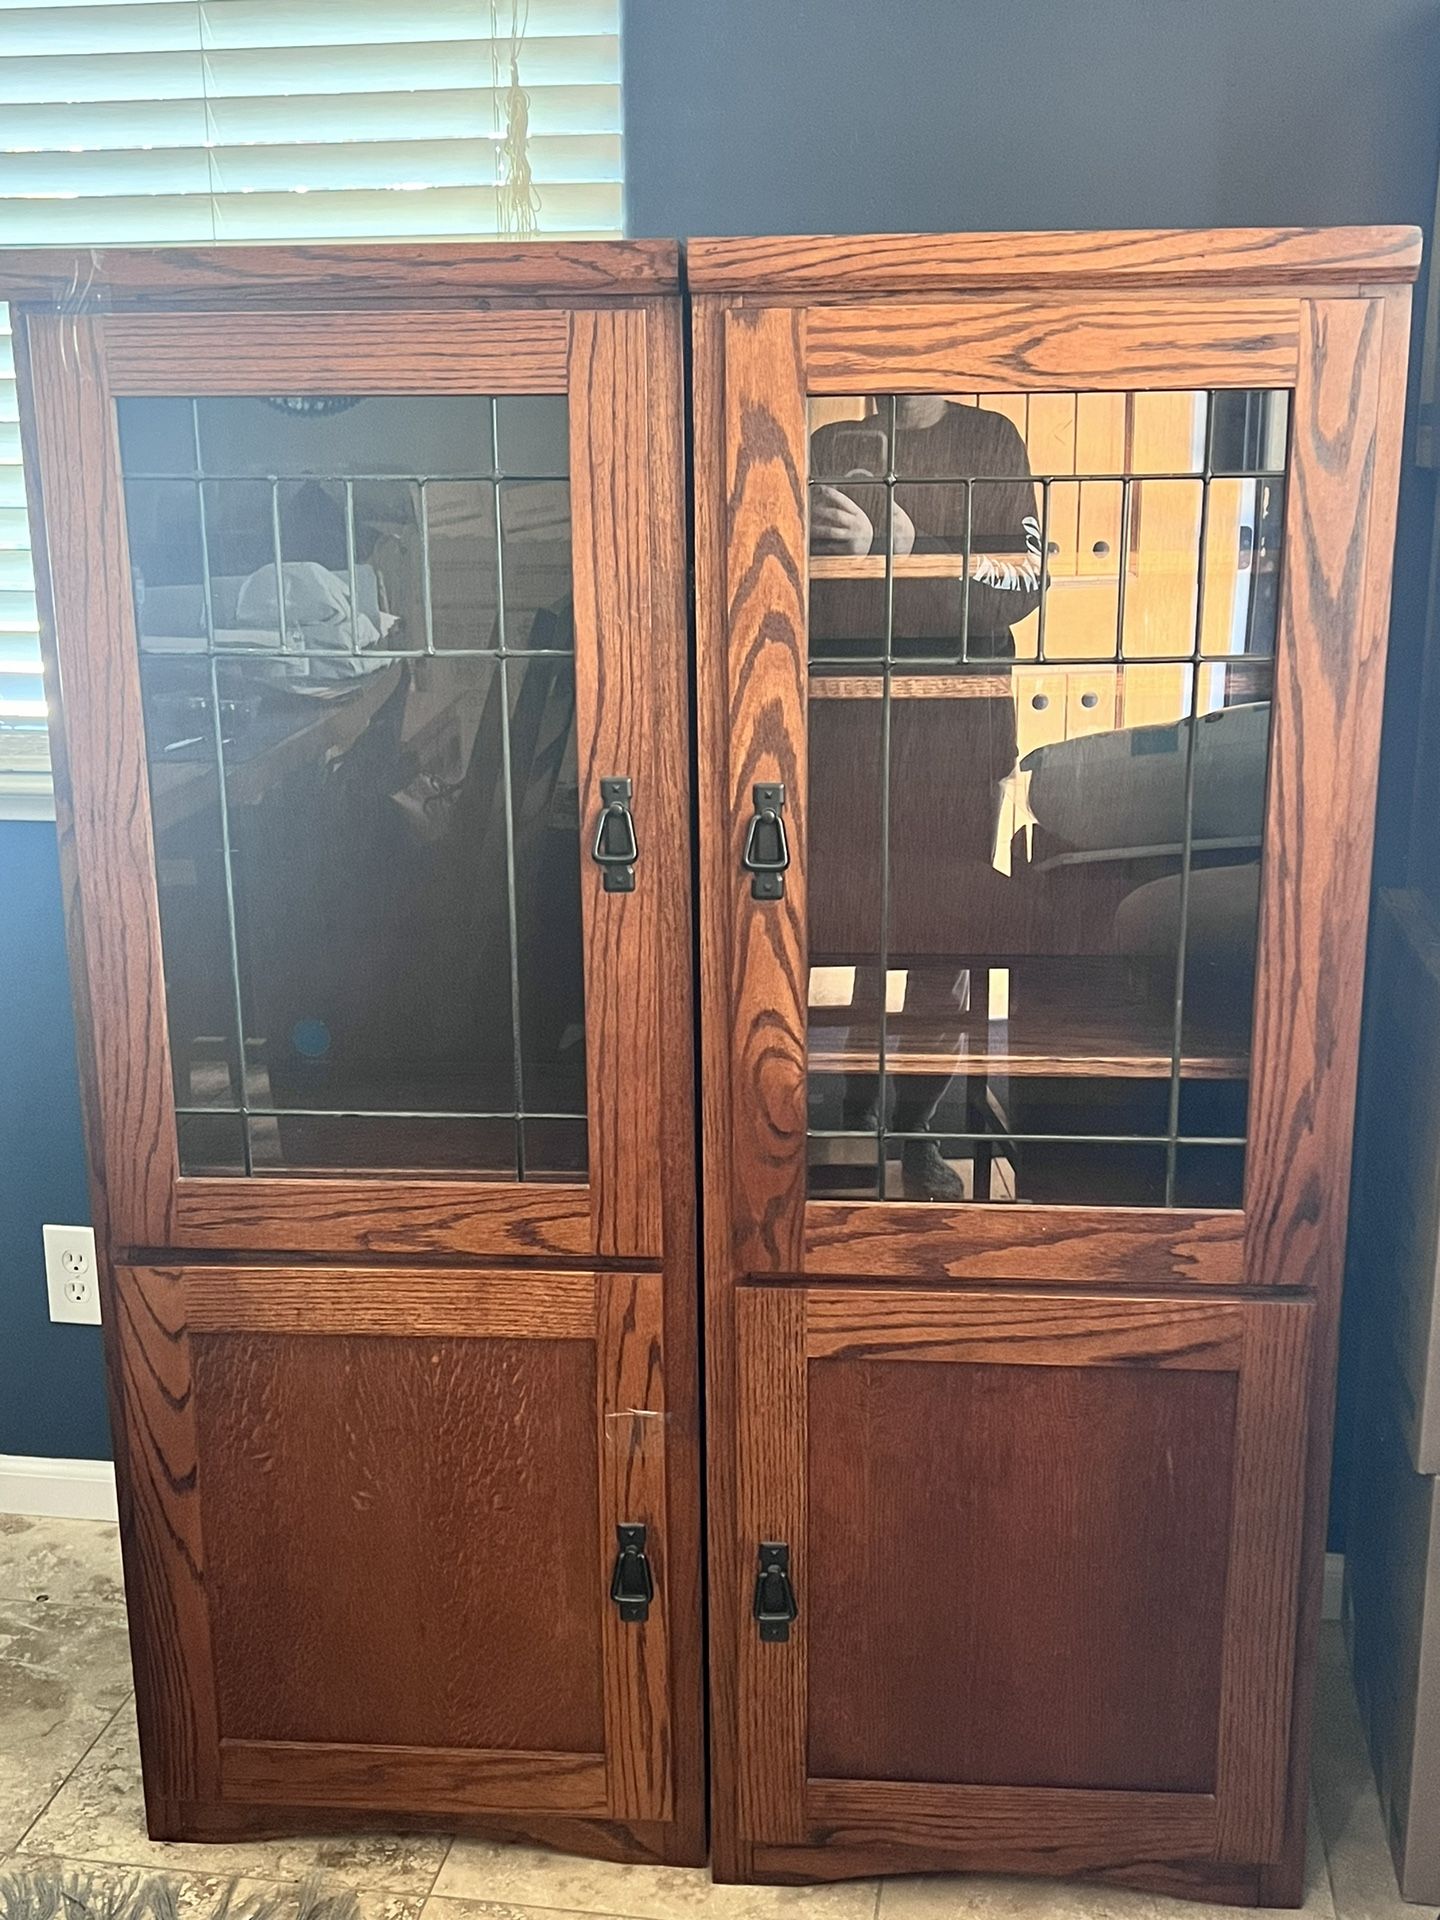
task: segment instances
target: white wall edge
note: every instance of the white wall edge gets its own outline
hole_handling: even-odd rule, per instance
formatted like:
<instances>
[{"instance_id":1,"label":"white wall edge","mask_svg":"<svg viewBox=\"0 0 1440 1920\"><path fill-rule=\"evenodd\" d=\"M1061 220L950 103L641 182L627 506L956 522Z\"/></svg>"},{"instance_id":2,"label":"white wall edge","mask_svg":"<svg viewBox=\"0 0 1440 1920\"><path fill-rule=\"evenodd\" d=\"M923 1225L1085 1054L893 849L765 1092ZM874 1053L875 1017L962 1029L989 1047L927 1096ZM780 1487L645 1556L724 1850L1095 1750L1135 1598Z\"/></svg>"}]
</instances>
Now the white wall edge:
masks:
<instances>
[{"instance_id":1,"label":"white wall edge","mask_svg":"<svg viewBox=\"0 0 1440 1920\"><path fill-rule=\"evenodd\" d=\"M0 1454L0 1513L37 1517L67 1517L117 1521L118 1515L114 1467L112 1462Z\"/></svg>"},{"instance_id":2,"label":"white wall edge","mask_svg":"<svg viewBox=\"0 0 1440 1920\"><path fill-rule=\"evenodd\" d=\"M1342 1597L1344 1581L1344 1555L1328 1552L1325 1557L1322 1611L1322 1619L1326 1621L1339 1620L1342 1616Z\"/></svg>"}]
</instances>

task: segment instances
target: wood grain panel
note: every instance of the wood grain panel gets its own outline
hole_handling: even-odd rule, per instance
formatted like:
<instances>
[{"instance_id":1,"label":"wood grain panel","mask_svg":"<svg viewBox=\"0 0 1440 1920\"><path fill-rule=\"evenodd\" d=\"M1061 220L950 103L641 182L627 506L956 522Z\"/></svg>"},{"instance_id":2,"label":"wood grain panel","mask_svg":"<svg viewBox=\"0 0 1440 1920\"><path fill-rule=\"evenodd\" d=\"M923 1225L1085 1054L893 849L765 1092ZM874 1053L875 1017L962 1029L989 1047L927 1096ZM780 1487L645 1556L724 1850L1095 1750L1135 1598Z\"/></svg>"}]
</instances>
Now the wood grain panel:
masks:
<instances>
[{"instance_id":1,"label":"wood grain panel","mask_svg":"<svg viewBox=\"0 0 1440 1920\"><path fill-rule=\"evenodd\" d=\"M222 1736L247 1740L595 1753L605 1748L601 1626L608 1601L599 1581L595 1351L575 1340L228 1333L191 1336L199 1470L204 1489L208 1594Z\"/></svg>"},{"instance_id":2,"label":"wood grain panel","mask_svg":"<svg viewBox=\"0 0 1440 1920\"><path fill-rule=\"evenodd\" d=\"M183 1282L178 1274L119 1270L109 1293L108 1336L126 1447L117 1475L141 1738L146 1758L146 1808L166 1832L175 1832L182 1803L218 1795L218 1717L207 1593L209 1575L201 1529L201 1494L191 1346L185 1324Z\"/></svg>"},{"instance_id":3,"label":"wood grain panel","mask_svg":"<svg viewBox=\"0 0 1440 1920\"><path fill-rule=\"evenodd\" d=\"M737 1522L736 1363L734 1212L736 1203L731 1042L732 914L746 911L735 885L736 840L731 808L726 557L727 504L724 447L724 310L719 300L699 295L692 303L692 421L695 473L695 603L697 670L697 768L699 903L700 1081L707 1094L700 1104L706 1399L708 1625L710 1638L709 1727L713 1870L718 1880L746 1879L751 1869L751 1845L739 1822L738 1661L734 1654L744 1622L746 1564Z\"/></svg>"},{"instance_id":4,"label":"wood grain panel","mask_svg":"<svg viewBox=\"0 0 1440 1920\"><path fill-rule=\"evenodd\" d=\"M1018 1871L1074 1871L1122 1857L1203 1855L1213 1850L1217 1811L1213 1795L993 1787L948 1787L887 1781L816 1779L806 1783L806 1813L835 1845L969 1846L1002 1849L1015 1858Z\"/></svg>"},{"instance_id":5,"label":"wood grain panel","mask_svg":"<svg viewBox=\"0 0 1440 1920\"><path fill-rule=\"evenodd\" d=\"M1306 303L1300 376L1294 400L1261 899L1246 1190L1247 1269L1268 1283L1313 1288L1329 1302L1338 1297L1365 951L1365 902L1369 881L1385 636L1385 623L1367 608L1367 502L1377 484L1393 499L1394 475L1377 473L1377 417L1384 307L1380 301Z\"/></svg>"},{"instance_id":6,"label":"wood grain panel","mask_svg":"<svg viewBox=\"0 0 1440 1920\"><path fill-rule=\"evenodd\" d=\"M799 318L793 312L763 311L726 314L723 388L726 540L724 571L729 757L730 951L731 1110L734 1129L732 1217L736 1256L743 1267L755 1272L794 1270L802 1255L807 1082L805 1052L806 959L805 828L808 784L805 749L806 633L806 410ZM785 823L792 856L783 900L754 901L740 864L756 783L777 781L786 787Z\"/></svg>"},{"instance_id":7,"label":"wood grain panel","mask_svg":"<svg viewBox=\"0 0 1440 1920\"><path fill-rule=\"evenodd\" d=\"M535 1809L594 1814L607 1812L605 1755L598 1753L492 1751L335 1743L225 1740L221 1746L221 1785L224 1798L260 1804L411 1811L420 1803L433 1813L463 1815L490 1809L526 1811Z\"/></svg>"},{"instance_id":8,"label":"wood grain panel","mask_svg":"<svg viewBox=\"0 0 1440 1920\"><path fill-rule=\"evenodd\" d=\"M1243 1283L1243 1213L1001 1205L925 1206L871 1202L811 1202L805 1208L804 1270L811 1275L1070 1281L1145 1286L1178 1282L1230 1288Z\"/></svg>"},{"instance_id":9,"label":"wood grain panel","mask_svg":"<svg viewBox=\"0 0 1440 1920\"><path fill-rule=\"evenodd\" d=\"M169 394L198 395L291 392L338 393L562 393L566 390L569 315L556 309L495 314L386 310L372 313L291 312L275 314L240 311L211 314L114 316L106 321L105 354L112 391L119 395Z\"/></svg>"},{"instance_id":10,"label":"wood grain panel","mask_svg":"<svg viewBox=\"0 0 1440 1920\"><path fill-rule=\"evenodd\" d=\"M698 1208L694 994L694 832L691 807L690 681L692 668L687 527L687 399L679 303L658 299L646 303L652 635L647 653L653 761L647 807L659 893L657 992L663 1027L658 1105L665 1278L662 1317L666 1362L666 1535L662 1558L670 1673L670 1765L672 1819L663 1829L669 1860L694 1865L708 1858L707 1741L704 1694L703 1469L699 1325Z\"/></svg>"},{"instance_id":11,"label":"wood grain panel","mask_svg":"<svg viewBox=\"0 0 1440 1920\"><path fill-rule=\"evenodd\" d=\"M664 873L655 858L648 782L655 765L648 655L659 637L652 631L647 316L641 311L576 313L570 372L570 465L576 647L576 735L582 829L589 1174L597 1251L628 1259L655 1257L661 1248L659 1080L661 1021L657 978L659 899ZM635 779L633 809L639 854L632 893L604 893L600 869L588 857L602 809L600 781L615 774Z\"/></svg>"},{"instance_id":12,"label":"wood grain panel","mask_svg":"<svg viewBox=\"0 0 1440 1920\"><path fill-rule=\"evenodd\" d=\"M1295 376L1298 352L1298 305L1294 297L1207 302L1140 294L1048 304L1029 299L976 301L952 305L811 307L805 317L808 384L812 393L888 393L896 391L1044 391L1048 389L1127 390L1154 384L1183 387L1290 385Z\"/></svg>"},{"instance_id":13,"label":"wood grain panel","mask_svg":"<svg viewBox=\"0 0 1440 1920\"><path fill-rule=\"evenodd\" d=\"M256 308L479 299L486 297L563 294L604 297L674 291L678 284L678 249L674 240L629 240L438 244L397 242L278 247L15 249L0 253L0 300L56 304L73 313L89 308Z\"/></svg>"},{"instance_id":14,"label":"wood grain panel","mask_svg":"<svg viewBox=\"0 0 1440 1920\"><path fill-rule=\"evenodd\" d=\"M441 1269L249 1268L196 1266L181 1270L186 1321L192 1333L265 1332L324 1335L341 1333L393 1337L529 1338L594 1340L596 1327L595 1276L587 1273L515 1272L457 1275Z\"/></svg>"},{"instance_id":15,"label":"wood grain panel","mask_svg":"<svg viewBox=\"0 0 1440 1920\"><path fill-rule=\"evenodd\" d=\"M69 783L57 786L57 823L62 839L73 840L78 889L76 905L87 968L95 1107L105 1146L106 1201L111 1233L120 1244L161 1245L170 1241L177 1161L142 718L121 481L113 411L105 376L103 320L32 316L17 337L18 358L28 362L26 388L43 512L36 563L45 570L53 631L47 636L47 693L66 738L63 760Z\"/></svg>"},{"instance_id":16,"label":"wood grain panel","mask_svg":"<svg viewBox=\"0 0 1440 1920\"><path fill-rule=\"evenodd\" d=\"M760 1846L753 1850L755 1877L763 1882L795 1885L868 1877L877 1873L962 1872L1054 1876L1070 1874L1093 1882L1222 1906L1252 1907L1257 1904L1258 1869L1196 1857L1167 1860L1143 1857L1143 1849L1082 1842L1072 1849L1045 1848L1045 1835L1032 1833L1011 1844L996 1844L978 1836L959 1849L935 1840L844 1843L831 1839L821 1846Z\"/></svg>"},{"instance_id":17,"label":"wood grain panel","mask_svg":"<svg viewBox=\"0 0 1440 1920\"><path fill-rule=\"evenodd\" d=\"M1296 1639L1297 1578L1305 1481L1306 1403L1310 1380L1313 1305L1308 1302L1273 1302L1248 1309L1235 1438L1235 1487L1226 1610L1228 1623L1219 1748L1218 1789L1221 1810L1218 1851L1225 1858L1265 1860L1274 1858L1282 1838Z\"/></svg>"},{"instance_id":18,"label":"wood grain panel","mask_svg":"<svg viewBox=\"0 0 1440 1920\"><path fill-rule=\"evenodd\" d=\"M978 1340L965 1358L925 1367L872 1358L811 1361L808 1404L809 1772L859 1780L1037 1789L1120 1790L1208 1794L1215 1791L1236 1388L1233 1374L1139 1366L1028 1364L1003 1333L987 1353Z\"/></svg>"},{"instance_id":19,"label":"wood grain panel","mask_svg":"<svg viewBox=\"0 0 1440 1920\"><path fill-rule=\"evenodd\" d=\"M1147 1300L1027 1295L807 1290L807 1354L811 1359L848 1360L884 1359L1055 1367L1145 1367L1235 1371L1240 1364L1244 1309L1205 1300Z\"/></svg>"},{"instance_id":20,"label":"wood grain panel","mask_svg":"<svg viewBox=\"0 0 1440 1920\"><path fill-rule=\"evenodd\" d=\"M504 1257L585 1255L593 1250L590 1191L586 1186L552 1183L524 1185L412 1180L190 1178L179 1180L175 1195L174 1245L185 1247L258 1252L330 1253L363 1252L403 1255L455 1253ZM133 1245L161 1246L166 1236L128 1236Z\"/></svg>"},{"instance_id":21,"label":"wood grain panel","mask_svg":"<svg viewBox=\"0 0 1440 1920\"><path fill-rule=\"evenodd\" d=\"M1310 990L1328 1011L1318 1030L1332 1053L1319 1079L1333 1103L1326 1117L1299 1117L1298 1130L1313 1126L1306 1191L1294 1186L1296 1207L1313 1209L1306 1226L1284 1227L1284 1172L1274 1168L1265 1235L1277 1259L1294 1244L1320 1287L1309 1389L1309 1435L1288 1788L1281 1858L1261 1870L1261 1900L1293 1906L1304 1897L1309 1779L1309 1730L1323 1587L1339 1316L1358 1011L1341 993L1356 993L1365 936L1359 906L1369 886L1369 847L1386 639L1390 622L1390 581L1404 424L1405 361L1409 347L1409 291L1384 297L1379 373L1374 383L1375 452L1368 468L1350 458L1352 472L1369 479L1369 500L1355 517L1365 519L1365 585L1356 635L1326 629L1307 637L1299 621L1311 595L1289 563L1298 638L1313 649L1313 660L1278 676L1276 731L1285 727L1292 807L1308 793L1317 810L1338 804L1337 785L1349 793L1325 901L1339 921L1321 928L1313 902L1335 817L1328 810L1302 850L1310 897L1290 909L1290 939L1300 946L1300 924L1312 939L1330 939L1329 967ZM1319 304L1308 315L1309 356L1296 399L1293 461L1320 472L1343 461L1336 375L1320 346L1344 349L1344 326ZM1324 796L1312 790L1331 754L1343 772ZM1356 435L1364 439L1365 381L1356 379ZM1328 538L1317 499L1310 540ZM1316 412L1324 392L1323 435L1301 419ZM1297 702L1314 697L1320 741L1312 741L1315 722ZM1271 809L1280 788L1271 744ZM1367 314L1360 339L1373 352L1373 324ZM1261 978L1265 967L1265 908L1261 892ZM1294 1091L1304 1107L1307 1084L1299 1078ZM1325 615L1325 595L1317 592L1314 612ZM1305 564L1323 577L1323 558ZM1328 744L1332 730L1341 734L1338 749ZM1285 646L1284 601L1279 645ZM1337 597L1352 606L1352 592Z\"/></svg>"},{"instance_id":22,"label":"wood grain panel","mask_svg":"<svg viewBox=\"0 0 1440 1920\"><path fill-rule=\"evenodd\" d=\"M691 238L686 246L686 278L691 290L809 295L834 290L853 296L870 292L909 293L971 288L1112 287L1135 285L1235 286L1322 283L1357 285L1414 281L1420 262L1421 234L1414 226L1358 226L1323 228L1140 229L1099 232L1078 231Z\"/></svg>"},{"instance_id":23,"label":"wood grain panel","mask_svg":"<svg viewBox=\"0 0 1440 1920\"><path fill-rule=\"evenodd\" d=\"M656 1595L645 1623L623 1622L613 1604L605 1609L603 1635L605 1682L606 1748L610 1763L610 1811L621 1818L667 1819L672 1809L672 1754L668 1625L672 1605L667 1585L669 1561L665 1472L668 1414L661 1341L661 1282L657 1275L606 1274L599 1278L597 1370L601 1587L607 1591L616 1553L616 1529L620 1524L643 1523Z\"/></svg>"},{"instance_id":24,"label":"wood grain panel","mask_svg":"<svg viewBox=\"0 0 1440 1920\"><path fill-rule=\"evenodd\" d=\"M736 1300L739 1348L737 1566L743 1585L734 1597L740 1629L736 1646L741 1823L748 1840L800 1840L806 1829L802 1794L806 1771L808 1597L805 1514L808 1431L806 1400L805 1297L799 1290L759 1288L742 1292ZM762 1642L749 1614L761 1541L785 1541L790 1547L791 1575L798 1611L787 1642Z\"/></svg>"}]
</instances>

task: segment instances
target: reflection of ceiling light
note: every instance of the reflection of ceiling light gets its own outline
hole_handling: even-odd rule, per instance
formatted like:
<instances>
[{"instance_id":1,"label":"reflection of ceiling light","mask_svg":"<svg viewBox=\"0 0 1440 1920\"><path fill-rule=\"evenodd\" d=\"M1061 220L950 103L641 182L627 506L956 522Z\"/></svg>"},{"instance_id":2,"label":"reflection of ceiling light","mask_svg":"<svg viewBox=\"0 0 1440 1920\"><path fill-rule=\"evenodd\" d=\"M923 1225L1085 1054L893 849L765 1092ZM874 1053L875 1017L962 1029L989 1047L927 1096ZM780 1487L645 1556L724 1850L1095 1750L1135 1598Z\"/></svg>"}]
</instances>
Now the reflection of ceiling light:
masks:
<instances>
[{"instance_id":1,"label":"reflection of ceiling light","mask_svg":"<svg viewBox=\"0 0 1440 1920\"><path fill-rule=\"evenodd\" d=\"M333 396L300 395L296 396L262 396L265 404L287 415L303 417L325 416L345 412L358 405L362 396Z\"/></svg>"}]
</instances>

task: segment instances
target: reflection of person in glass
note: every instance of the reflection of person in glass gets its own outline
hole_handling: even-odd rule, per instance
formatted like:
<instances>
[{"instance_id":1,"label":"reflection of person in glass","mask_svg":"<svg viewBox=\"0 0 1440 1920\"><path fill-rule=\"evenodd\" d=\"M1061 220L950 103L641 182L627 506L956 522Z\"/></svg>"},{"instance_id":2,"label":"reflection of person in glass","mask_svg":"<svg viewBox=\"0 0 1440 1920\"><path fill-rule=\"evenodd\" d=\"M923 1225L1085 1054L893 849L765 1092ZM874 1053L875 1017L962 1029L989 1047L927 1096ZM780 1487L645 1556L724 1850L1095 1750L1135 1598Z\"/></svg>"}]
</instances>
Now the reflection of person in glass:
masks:
<instances>
[{"instance_id":1,"label":"reflection of person in glass","mask_svg":"<svg viewBox=\"0 0 1440 1920\"><path fill-rule=\"evenodd\" d=\"M815 661L873 659L884 651L888 607L889 657L911 674L1014 658L1013 627L1038 606L1042 570L1041 533L1024 439L1006 415L933 395L908 395L895 400L892 446L889 401L881 401L864 419L835 421L816 429L811 442L811 550L818 555L884 555L889 540L894 556L955 555L954 569L897 569L892 583L878 575L811 579L811 656ZM999 786L1015 765L1014 703L992 691L985 697L895 701L891 723L890 964L956 954L961 918L982 911L993 848ZM913 1197L957 1201L965 1197L960 1180L927 1133L953 1075L897 1074L888 1130L905 1137L900 1155L905 1193ZM926 881L927 853L909 827L918 812L931 836L944 836L947 871L962 865L974 880L955 903L955 931L916 933L905 899ZM877 1077L852 1075L846 1081L842 1125L868 1131L876 1125ZM844 945L874 952L869 924ZM959 1051L959 1034L936 1036L936 1051ZM812 757L825 749L812 721ZM824 838L825 824L814 817L811 834Z\"/></svg>"},{"instance_id":2,"label":"reflection of person in glass","mask_svg":"<svg viewBox=\"0 0 1440 1920\"><path fill-rule=\"evenodd\" d=\"M903 655L977 660L1013 657L1012 626L1034 610L1039 596L1041 536L1024 440L1007 416L933 395L910 395L895 401L895 447L888 452L895 474L892 529L894 555L964 554L969 492L970 550L968 593L959 564L949 576L907 580L896 597L893 650ZM885 415L876 412L860 422L835 422L818 429L812 438L811 471L817 482L811 499L811 548L822 554L884 554L887 534L884 486L863 484L883 478L887 462ZM813 582L812 593L831 603L824 618L812 621L812 633L825 639L859 639L883 635L884 582ZM974 479L976 486L933 484Z\"/></svg>"}]
</instances>

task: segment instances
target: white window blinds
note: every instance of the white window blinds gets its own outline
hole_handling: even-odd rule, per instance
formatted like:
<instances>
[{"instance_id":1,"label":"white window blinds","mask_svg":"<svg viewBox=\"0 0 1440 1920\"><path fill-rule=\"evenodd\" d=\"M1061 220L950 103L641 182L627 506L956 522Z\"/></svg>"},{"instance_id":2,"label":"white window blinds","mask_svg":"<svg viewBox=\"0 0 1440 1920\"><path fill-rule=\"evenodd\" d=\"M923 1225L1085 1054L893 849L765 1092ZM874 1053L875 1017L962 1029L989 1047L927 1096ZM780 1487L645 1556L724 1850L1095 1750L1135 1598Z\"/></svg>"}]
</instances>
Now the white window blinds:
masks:
<instances>
[{"instance_id":1,"label":"white window blinds","mask_svg":"<svg viewBox=\"0 0 1440 1920\"><path fill-rule=\"evenodd\" d=\"M619 0L96 0L19 5L0 0L0 245L97 246L427 238L602 237L622 230ZM0 332L0 764L11 735L44 719L8 335Z\"/></svg>"}]
</instances>

